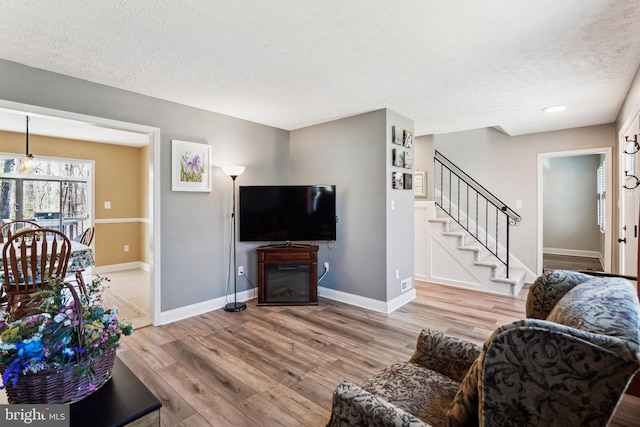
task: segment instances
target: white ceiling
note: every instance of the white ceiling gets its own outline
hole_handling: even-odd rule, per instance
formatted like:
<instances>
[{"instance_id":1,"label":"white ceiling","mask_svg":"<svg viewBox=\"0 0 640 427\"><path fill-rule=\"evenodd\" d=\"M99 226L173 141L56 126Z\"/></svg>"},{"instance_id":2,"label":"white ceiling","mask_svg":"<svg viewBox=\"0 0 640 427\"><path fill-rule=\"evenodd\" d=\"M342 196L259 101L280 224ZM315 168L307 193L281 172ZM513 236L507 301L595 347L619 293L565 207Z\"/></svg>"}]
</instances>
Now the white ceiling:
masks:
<instances>
[{"instance_id":1,"label":"white ceiling","mask_svg":"<svg viewBox=\"0 0 640 427\"><path fill-rule=\"evenodd\" d=\"M133 1L40 0L3 0L0 4L0 58L59 73L289 130L386 107L415 121L415 135L441 133L497 126L507 133L514 135L614 122L640 61L640 0L325 0L225 0L139 0ZM544 107L560 104L568 106L564 113L542 113Z\"/></svg>"}]
</instances>

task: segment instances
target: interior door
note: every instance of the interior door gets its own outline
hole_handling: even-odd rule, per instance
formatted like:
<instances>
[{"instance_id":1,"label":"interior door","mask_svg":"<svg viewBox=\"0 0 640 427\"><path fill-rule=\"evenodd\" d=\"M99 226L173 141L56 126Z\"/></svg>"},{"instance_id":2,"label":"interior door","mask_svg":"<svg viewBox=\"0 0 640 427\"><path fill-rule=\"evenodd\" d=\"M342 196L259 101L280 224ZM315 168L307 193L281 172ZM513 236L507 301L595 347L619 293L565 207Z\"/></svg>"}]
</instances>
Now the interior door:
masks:
<instances>
[{"instance_id":1,"label":"interior door","mask_svg":"<svg viewBox=\"0 0 640 427\"><path fill-rule=\"evenodd\" d=\"M638 163L640 147L638 123L638 117L636 117L630 126L623 134L619 146L621 150L620 157L620 164L624 166L623 187L620 194L621 205L620 209L621 215L618 241L619 247L619 274L633 276L637 275L638 240L639 226L638 222L640 194L640 180L638 176L640 172Z\"/></svg>"}]
</instances>

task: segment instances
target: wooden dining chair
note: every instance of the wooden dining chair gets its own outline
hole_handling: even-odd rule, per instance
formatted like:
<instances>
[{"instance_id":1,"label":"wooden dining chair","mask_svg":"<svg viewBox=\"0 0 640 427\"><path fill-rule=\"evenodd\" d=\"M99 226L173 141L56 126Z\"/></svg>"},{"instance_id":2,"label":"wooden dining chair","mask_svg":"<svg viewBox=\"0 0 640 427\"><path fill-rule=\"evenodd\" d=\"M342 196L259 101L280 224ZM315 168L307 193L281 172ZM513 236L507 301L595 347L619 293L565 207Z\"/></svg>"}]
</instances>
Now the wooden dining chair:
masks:
<instances>
[{"instance_id":1,"label":"wooden dining chair","mask_svg":"<svg viewBox=\"0 0 640 427\"><path fill-rule=\"evenodd\" d=\"M26 229L40 228L40 225L34 222L27 220L17 220L8 222L0 226L0 243L3 243L14 234L19 231Z\"/></svg>"},{"instance_id":2,"label":"wooden dining chair","mask_svg":"<svg viewBox=\"0 0 640 427\"><path fill-rule=\"evenodd\" d=\"M40 228L40 225L34 222L26 220L15 220L6 223L0 226L0 244L4 243L6 240L18 231L28 229ZM8 297L4 291L4 287L0 286L0 305L6 305L8 301Z\"/></svg>"},{"instance_id":3,"label":"wooden dining chair","mask_svg":"<svg viewBox=\"0 0 640 427\"><path fill-rule=\"evenodd\" d=\"M93 226L86 229L85 229L80 238L79 242L85 245L90 246L93 240L94 236L94 232L95 230Z\"/></svg>"},{"instance_id":4,"label":"wooden dining chair","mask_svg":"<svg viewBox=\"0 0 640 427\"><path fill-rule=\"evenodd\" d=\"M54 278L65 279L71 248L71 242L66 235L60 231L43 228L38 229L22 231L14 234L5 242L2 249L3 287L7 297L7 312L11 319L17 319L30 314L29 306L34 292L48 288L50 280Z\"/></svg>"}]
</instances>

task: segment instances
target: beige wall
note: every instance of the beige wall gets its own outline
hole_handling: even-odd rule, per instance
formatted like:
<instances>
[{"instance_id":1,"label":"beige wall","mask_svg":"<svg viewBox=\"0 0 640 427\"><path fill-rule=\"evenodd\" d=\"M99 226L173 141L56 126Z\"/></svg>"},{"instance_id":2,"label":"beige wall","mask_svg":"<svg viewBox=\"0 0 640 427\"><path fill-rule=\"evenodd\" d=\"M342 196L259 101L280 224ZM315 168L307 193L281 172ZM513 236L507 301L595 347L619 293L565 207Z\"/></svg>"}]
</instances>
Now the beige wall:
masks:
<instances>
[{"instance_id":1,"label":"beige wall","mask_svg":"<svg viewBox=\"0 0 640 427\"><path fill-rule=\"evenodd\" d=\"M34 156L68 158L95 161L95 220L118 220L118 222L96 224L95 245L96 266L101 266L142 261L147 262L148 258L146 238L148 234L146 223L136 220L140 218L148 218L148 174L147 159L148 149L40 136L31 134L29 140L30 151ZM0 132L0 152L23 154L25 138L21 133ZM111 201L111 209L104 209L104 201ZM124 253L124 245L129 245L130 252ZM119 222L123 219L134 219L134 221Z\"/></svg>"}]
</instances>

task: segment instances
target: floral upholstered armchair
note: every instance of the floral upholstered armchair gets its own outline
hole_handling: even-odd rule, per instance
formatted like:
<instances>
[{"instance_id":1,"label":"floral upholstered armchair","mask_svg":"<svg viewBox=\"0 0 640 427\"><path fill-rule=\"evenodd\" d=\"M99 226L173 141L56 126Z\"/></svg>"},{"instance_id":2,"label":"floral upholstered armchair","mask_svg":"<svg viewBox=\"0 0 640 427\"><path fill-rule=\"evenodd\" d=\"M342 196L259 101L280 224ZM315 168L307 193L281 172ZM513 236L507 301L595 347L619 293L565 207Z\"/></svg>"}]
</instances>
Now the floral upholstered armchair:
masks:
<instances>
[{"instance_id":1,"label":"floral upholstered armchair","mask_svg":"<svg viewBox=\"0 0 640 427\"><path fill-rule=\"evenodd\" d=\"M435 331L423 330L418 339L416 350L410 361L391 365L361 386L344 381L334 391L332 413L328 426L500 426L603 426L607 424L631 379L640 367L640 311L636 290L627 280L618 278L597 278L584 274L560 270L540 276L530 288L527 300L527 318L499 327L482 346Z\"/></svg>"}]
</instances>

